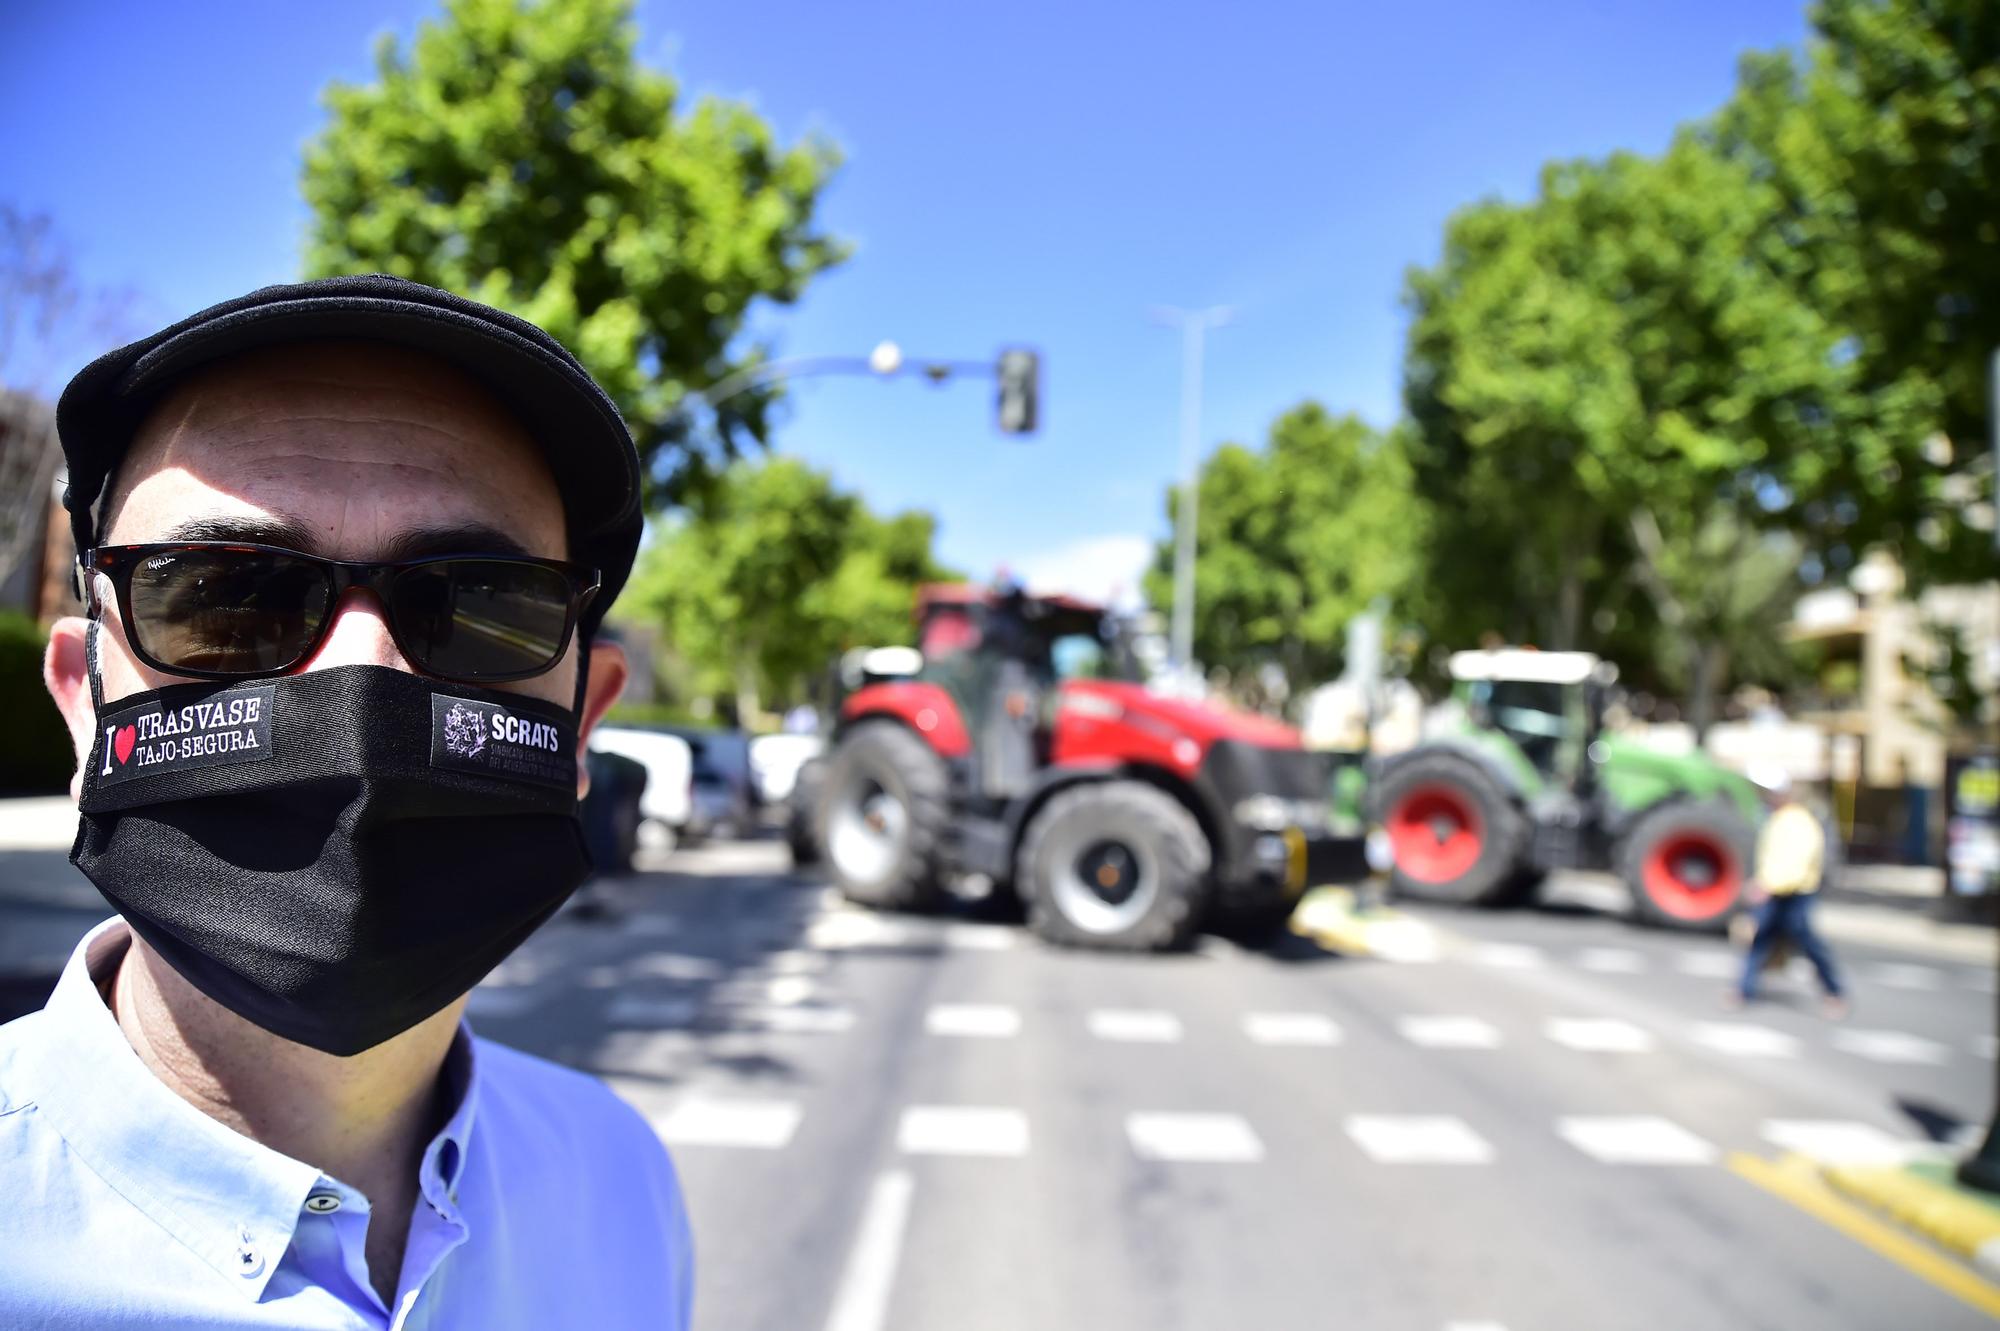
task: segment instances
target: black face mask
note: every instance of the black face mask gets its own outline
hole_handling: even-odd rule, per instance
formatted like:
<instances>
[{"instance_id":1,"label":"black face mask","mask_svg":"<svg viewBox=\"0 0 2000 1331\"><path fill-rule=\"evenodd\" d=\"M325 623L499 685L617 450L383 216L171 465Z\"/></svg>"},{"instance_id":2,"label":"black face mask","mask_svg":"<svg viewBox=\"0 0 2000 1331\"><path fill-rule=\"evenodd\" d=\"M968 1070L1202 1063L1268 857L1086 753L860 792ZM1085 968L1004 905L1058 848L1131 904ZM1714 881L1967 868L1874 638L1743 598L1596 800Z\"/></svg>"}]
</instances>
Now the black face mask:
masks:
<instances>
[{"instance_id":1,"label":"black face mask","mask_svg":"<svg viewBox=\"0 0 2000 1331\"><path fill-rule=\"evenodd\" d=\"M570 711L538 700L426 679L392 668L356 665L228 685L184 683L100 705L72 859L141 937L193 986L246 1020L289 1040L341 1056L359 1053L406 1030L467 992L555 910L590 871L576 811L576 724Z\"/></svg>"}]
</instances>

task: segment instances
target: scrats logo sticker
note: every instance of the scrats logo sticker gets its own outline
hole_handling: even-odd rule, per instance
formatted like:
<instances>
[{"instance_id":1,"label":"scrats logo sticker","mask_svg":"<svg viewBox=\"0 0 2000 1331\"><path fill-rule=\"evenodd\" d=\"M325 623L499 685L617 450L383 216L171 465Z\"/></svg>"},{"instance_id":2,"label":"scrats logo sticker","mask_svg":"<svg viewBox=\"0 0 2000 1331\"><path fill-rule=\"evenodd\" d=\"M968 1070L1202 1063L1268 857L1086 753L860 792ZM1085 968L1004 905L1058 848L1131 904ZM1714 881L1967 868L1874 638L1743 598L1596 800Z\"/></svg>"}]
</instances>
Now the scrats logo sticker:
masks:
<instances>
[{"instance_id":1,"label":"scrats logo sticker","mask_svg":"<svg viewBox=\"0 0 2000 1331\"><path fill-rule=\"evenodd\" d=\"M574 741L567 728L548 721L519 716L504 706L440 694L433 696L432 765L471 770L553 785L574 785Z\"/></svg>"}]
</instances>

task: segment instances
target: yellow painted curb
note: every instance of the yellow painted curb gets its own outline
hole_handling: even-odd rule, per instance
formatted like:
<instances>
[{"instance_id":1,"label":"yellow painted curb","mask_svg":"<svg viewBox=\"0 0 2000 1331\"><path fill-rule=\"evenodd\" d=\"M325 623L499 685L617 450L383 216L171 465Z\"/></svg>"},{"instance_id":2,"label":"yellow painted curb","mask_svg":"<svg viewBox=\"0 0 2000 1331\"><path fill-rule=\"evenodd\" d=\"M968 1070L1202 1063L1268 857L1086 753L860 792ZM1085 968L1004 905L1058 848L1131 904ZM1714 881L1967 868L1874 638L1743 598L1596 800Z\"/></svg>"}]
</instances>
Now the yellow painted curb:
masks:
<instances>
[{"instance_id":1,"label":"yellow painted curb","mask_svg":"<svg viewBox=\"0 0 2000 1331\"><path fill-rule=\"evenodd\" d=\"M1914 1275L1994 1318L2000 1318L2000 1288L1932 1247L1910 1237L1862 1207L1849 1202L1831 1188L1814 1162L1795 1156L1776 1162L1740 1152L1729 1155L1727 1164L1733 1172L1860 1243Z\"/></svg>"},{"instance_id":2,"label":"yellow painted curb","mask_svg":"<svg viewBox=\"0 0 2000 1331\"><path fill-rule=\"evenodd\" d=\"M2000 1239L2000 1213L1943 1185L1900 1168L1829 1166L1823 1172L1828 1183L1836 1190L1887 1215L1947 1249L1976 1261L1983 1245Z\"/></svg>"},{"instance_id":3,"label":"yellow painted curb","mask_svg":"<svg viewBox=\"0 0 2000 1331\"><path fill-rule=\"evenodd\" d=\"M1394 909L1379 906L1360 911L1354 893L1348 888L1322 887L1305 893L1289 920L1290 931L1344 955L1372 957L1393 961L1435 961L1440 949L1436 929Z\"/></svg>"}]
</instances>

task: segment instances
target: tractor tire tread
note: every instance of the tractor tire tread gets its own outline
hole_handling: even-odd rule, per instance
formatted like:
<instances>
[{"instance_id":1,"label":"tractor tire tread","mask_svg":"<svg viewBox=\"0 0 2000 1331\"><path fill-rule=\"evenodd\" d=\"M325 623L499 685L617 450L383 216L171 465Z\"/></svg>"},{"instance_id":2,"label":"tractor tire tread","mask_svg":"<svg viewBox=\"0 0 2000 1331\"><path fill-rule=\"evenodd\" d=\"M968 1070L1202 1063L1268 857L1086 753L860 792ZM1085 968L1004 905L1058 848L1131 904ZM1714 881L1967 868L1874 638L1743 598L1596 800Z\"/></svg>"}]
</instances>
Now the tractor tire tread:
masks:
<instances>
[{"instance_id":1,"label":"tractor tire tread","mask_svg":"<svg viewBox=\"0 0 2000 1331\"><path fill-rule=\"evenodd\" d=\"M1053 795L1030 822L1018 850L1016 880L1026 907L1029 926L1041 938L1058 945L1105 951L1164 952L1186 948L1200 926L1208 903L1211 850L1196 817L1169 794L1140 781L1114 780L1088 783ZM1117 934L1097 934L1073 924L1056 905L1038 865L1051 830L1067 819L1100 813L1108 806L1117 806L1147 828L1161 859L1162 881L1156 906L1134 926Z\"/></svg>"},{"instance_id":2,"label":"tractor tire tread","mask_svg":"<svg viewBox=\"0 0 2000 1331\"><path fill-rule=\"evenodd\" d=\"M873 721L856 726L841 742L826 765L813 822L818 856L845 897L856 904L894 911L923 912L935 909L945 896L937 868L937 856L950 819L949 776L943 759L923 740L894 721ZM854 779L856 767L870 766L878 782L885 774L900 782L907 816L908 835L898 867L880 883L866 884L847 879L828 849L826 819L843 781Z\"/></svg>"}]
</instances>

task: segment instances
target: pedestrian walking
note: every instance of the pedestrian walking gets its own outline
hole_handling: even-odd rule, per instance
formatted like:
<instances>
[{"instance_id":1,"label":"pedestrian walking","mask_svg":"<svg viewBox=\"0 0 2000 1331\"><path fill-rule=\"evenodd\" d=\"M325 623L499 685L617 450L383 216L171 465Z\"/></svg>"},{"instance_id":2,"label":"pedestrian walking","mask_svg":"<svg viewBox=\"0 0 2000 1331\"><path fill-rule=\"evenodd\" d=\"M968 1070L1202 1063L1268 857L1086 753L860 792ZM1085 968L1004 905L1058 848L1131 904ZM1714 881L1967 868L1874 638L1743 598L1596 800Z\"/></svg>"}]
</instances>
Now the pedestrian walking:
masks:
<instances>
[{"instance_id":1,"label":"pedestrian walking","mask_svg":"<svg viewBox=\"0 0 2000 1331\"><path fill-rule=\"evenodd\" d=\"M1729 995L1730 1005L1737 1006L1755 999L1765 966L1783 947L1803 953L1814 967L1824 992L1824 1011L1837 1020L1848 1010L1831 951L1812 925L1811 909L1827 868L1827 831L1819 819L1795 794L1789 775L1782 767L1758 765L1746 773L1764 796L1769 812L1757 840L1755 871L1748 895L1755 908L1755 925L1738 988Z\"/></svg>"},{"instance_id":2,"label":"pedestrian walking","mask_svg":"<svg viewBox=\"0 0 2000 1331\"><path fill-rule=\"evenodd\" d=\"M692 1252L682 1194L665 1151L642 1117L595 1080L475 1037L463 1019L469 990L556 910L590 871L578 819L584 741L625 683L624 655L597 630L630 570L641 528L638 457L616 409L572 355L539 327L452 294L378 274L263 289L207 310L90 364L70 382L57 409L84 616L53 625L43 673L76 747L81 826L71 857L117 912L79 942L45 1007L0 1029L0 1327L506 1328L687 1326Z\"/></svg>"}]
</instances>

